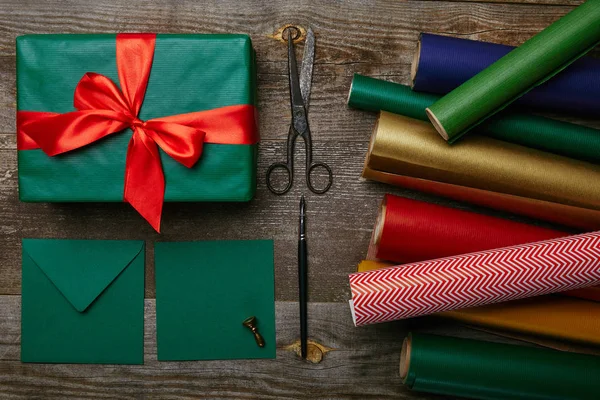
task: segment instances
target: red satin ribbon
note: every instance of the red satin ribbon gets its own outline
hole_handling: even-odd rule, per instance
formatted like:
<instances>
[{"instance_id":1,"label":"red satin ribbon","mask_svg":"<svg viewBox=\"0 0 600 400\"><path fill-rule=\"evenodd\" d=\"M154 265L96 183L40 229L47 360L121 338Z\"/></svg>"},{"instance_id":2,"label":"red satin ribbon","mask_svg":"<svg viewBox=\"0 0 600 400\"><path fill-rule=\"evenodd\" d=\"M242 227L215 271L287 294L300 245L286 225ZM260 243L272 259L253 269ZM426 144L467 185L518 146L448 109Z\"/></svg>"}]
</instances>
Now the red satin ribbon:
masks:
<instances>
[{"instance_id":1,"label":"red satin ribbon","mask_svg":"<svg viewBox=\"0 0 600 400\"><path fill-rule=\"evenodd\" d=\"M78 111L61 114L45 112L19 111L17 115L18 150L27 150L39 148L51 156L74 150L92 143L106 136L130 128L134 131L128 146L125 175L124 201L129 202L153 227L156 231L160 231L161 212L164 200L165 182L158 147L174 159L189 168L197 162L201 155L204 142L227 144L254 144L259 140L254 107L250 105L239 105L142 121L138 117L145 93L153 59L156 34L119 34L116 38L116 55L119 80L121 89L107 77L96 73L87 72L76 86L74 97L74 106Z\"/></svg>"}]
</instances>

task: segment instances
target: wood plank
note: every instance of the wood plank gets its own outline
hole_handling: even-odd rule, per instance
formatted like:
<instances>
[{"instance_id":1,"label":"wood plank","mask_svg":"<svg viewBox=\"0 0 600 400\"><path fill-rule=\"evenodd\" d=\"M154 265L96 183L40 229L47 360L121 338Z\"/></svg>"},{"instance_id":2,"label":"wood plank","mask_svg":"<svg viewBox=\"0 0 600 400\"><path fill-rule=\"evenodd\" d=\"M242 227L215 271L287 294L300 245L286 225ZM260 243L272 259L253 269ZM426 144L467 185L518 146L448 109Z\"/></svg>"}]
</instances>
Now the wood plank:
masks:
<instances>
[{"instance_id":1,"label":"wood plank","mask_svg":"<svg viewBox=\"0 0 600 400\"><path fill-rule=\"evenodd\" d=\"M345 398L368 399L437 399L438 397L409 391L401 385L398 375L398 363L402 340L409 330L413 330L512 343L521 343L466 328L452 323L421 319L357 328L353 327L347 303L312 303L309 307L309 322L311 339L333 350L325 355L321 363L314 364L300 360L296 354L285 348L298 339L298 304L293 302L278 302L276 306L277 324L277 360L158 362L156 356L155 300L145 300L145 364L140 366L96 365L24 364L20 362L20 296L0 296L0 385L3 397L56 399L74 396L78 398L114 398L116 393L123 399L155 398L160 399L183 399L205 396L213 398L309 399L321 398L334 399Z\"/></svg>"},{"instance_id":2,"label":"wood plank","mask_svg":"<svg viewBox=\"0 0 600 400\"><path fill-rule=\"evenodd\" d=\"M15 82L16 76L16 62L15 57L11 55L12 56L0 56L0 132L9 132L14 134L16 127L15 115L16 111L16 86ZM3 141L7 140L0 135L0 149L6 148Z\"/></svg>"},{"instance_id":3,"label":"wood plank","mask_svg":"<svg viewBox=\"0 0 600 400\"><path fill-rule=\"evenodd\" d=\"M535 24L542 23L547 24L548 15L562 15L583 1L571 0L538 0L477 2L418 1L398 2L390 1L368 2L357 0L341 2L330 2L326 0L312 0L296 3L253 0L239 4L235 2L204 2L200 4L191 0L176 1L172 0L157 4L149 4L141 0L134 0L122 3L115 3L108 0L72 2L68 3L57 0L41 2L31 2L25 7L17 0L2 0L1 4L0 26L4 34L0 41L3 55L14 50L12 46L15 34L48 32L59 33L71 33L138 31L176 32L186 33L199 32L245 32L262 37L258 40L267 40L269 35L286 23L311 23L317 32L332 33L327 43L331 44L331 39L347 39L336 43L338 52L345 52L357 38L368 32L371 38L389 38L402 35L412 27L424 25L428 28L442 29L457 28L460 32L477 26L456 19L465 16L487 28L501 24L506 28L536 29ZM535 4L516 4L521 3L551 3L556 6L542 9ZM518 19L530 21L533 25L518 25ZM538 11L524 15L520 11ZM348 25L352 27L351 35L347 29Z\"/></svg>"},{"instance_id":4,"label":"wood plank","mask_svg":"<svg viewBox=\"0 0 600 400\"><path fill-rule=\"evenodd\" d=\"M563 5L568 5L577 6L586 1L584 0L445 0L451 2L462 2L485 3L522 4L548 5L558 6Z\"/></svg>"}]
</instances>

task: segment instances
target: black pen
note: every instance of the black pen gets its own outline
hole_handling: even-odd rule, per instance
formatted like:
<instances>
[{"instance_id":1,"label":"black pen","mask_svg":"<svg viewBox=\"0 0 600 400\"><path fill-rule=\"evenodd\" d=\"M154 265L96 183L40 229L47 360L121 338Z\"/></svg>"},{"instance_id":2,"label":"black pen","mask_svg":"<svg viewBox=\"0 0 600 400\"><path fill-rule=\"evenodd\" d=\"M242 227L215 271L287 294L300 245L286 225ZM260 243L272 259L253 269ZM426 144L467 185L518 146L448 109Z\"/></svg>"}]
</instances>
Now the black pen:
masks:
<instances>
[{"instance_id":1,"label":"black pen","mask_svg":"<svg viewBox=\"0 0 600 400\"><path fill-rule=\"evenodd\" d=\"M307 355L307 249L305 231L305 203L304 196L302 196L300 202L299 236L298 245L298 264L299 286L300 314L301 353L301 358L306 359Z\"/></svg>"}]
</instances>

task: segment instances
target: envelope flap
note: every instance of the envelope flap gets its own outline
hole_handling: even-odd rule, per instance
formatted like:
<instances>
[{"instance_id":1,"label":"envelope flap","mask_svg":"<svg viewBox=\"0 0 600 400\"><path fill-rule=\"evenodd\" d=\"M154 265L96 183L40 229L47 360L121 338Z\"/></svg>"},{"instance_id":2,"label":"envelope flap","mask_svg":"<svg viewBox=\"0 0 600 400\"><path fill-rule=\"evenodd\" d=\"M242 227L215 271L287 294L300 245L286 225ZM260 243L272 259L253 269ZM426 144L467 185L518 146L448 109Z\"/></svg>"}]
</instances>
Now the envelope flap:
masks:
<instances>
[{"instance_id":1,"label":"envelope flap","mask_svg":"<svg viewBox=\"0 0 600 400\"><path fill-rule=\"evenodd\" d=\"M144 245L143 241L78 240L57 240L23 239L23 256L29 256L78 312L84 312L91 304L118 276L142 250Z\"/></svg>"}]
</instances>

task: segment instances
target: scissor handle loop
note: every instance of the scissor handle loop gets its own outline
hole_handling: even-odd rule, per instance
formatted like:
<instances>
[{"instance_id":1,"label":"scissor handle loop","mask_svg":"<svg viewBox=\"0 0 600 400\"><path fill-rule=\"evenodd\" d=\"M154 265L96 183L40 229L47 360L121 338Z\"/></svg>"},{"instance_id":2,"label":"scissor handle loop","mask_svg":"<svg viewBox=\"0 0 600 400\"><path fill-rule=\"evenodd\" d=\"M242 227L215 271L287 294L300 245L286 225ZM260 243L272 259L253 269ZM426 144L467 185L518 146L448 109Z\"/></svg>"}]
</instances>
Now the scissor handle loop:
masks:
<instances>
[{"instance_id":1,"label":"scissor handle loop","mask_svg":"<svg viewBox=\"0 0 600 400\"><path fill-rule=\"evenodd\" d=\"M282 162L278 162L269 166L269 167L266 173L266 183L269 190L273 193L279 195L285 194L289 191L293 184L293 175L290 166L286 163ZM277 169L282 169L286 171L288 178L288 182L286 186L282 189L275 188L271 183L272 172Z\"/></svg>"},{"instance_id":2,"label":"scissor handle loop","mask_svg":"<svg viewBox=\"0 0 600 400\"><path fill-rule=\"evenodd\" d=\"M324 194L329 190L332 185L333 181L333 173L331 168L326 164L322 162L314 162L316 163L311 163L306 172L306 180L309 190L316 194ZM311 174L314 169L319 167L323 168L327 171L328 177L328 182L326 186L322 189L318 189L314 187L311 181Z\"/></svg>"}]
</instances>

